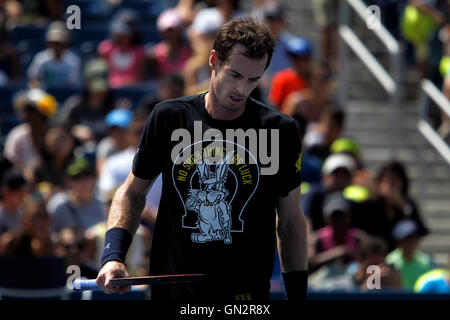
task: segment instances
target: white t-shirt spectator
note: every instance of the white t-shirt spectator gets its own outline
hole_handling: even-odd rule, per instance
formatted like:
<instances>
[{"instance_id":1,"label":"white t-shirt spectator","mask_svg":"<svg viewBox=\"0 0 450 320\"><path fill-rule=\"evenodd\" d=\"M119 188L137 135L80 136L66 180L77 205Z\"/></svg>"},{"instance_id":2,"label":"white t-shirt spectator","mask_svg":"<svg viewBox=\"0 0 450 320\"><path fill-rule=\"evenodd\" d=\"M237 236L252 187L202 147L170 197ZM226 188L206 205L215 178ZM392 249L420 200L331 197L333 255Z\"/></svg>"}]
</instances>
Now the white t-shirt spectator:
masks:
<instances>
[{"instance_id":1,"label":"white t-shirt spectator","mask_svg":"<svg viewBox=\"0 0 450 320\"><path fill-rule=\"evenodd\" d=\"M136 152L135 148L129 147L123 151L113 154L106 160L99 178L99 188L100 194L105 195L109 194L113 190L119 187L124 182L131 171L133 159ZM161 195L162 183L161 173L155 181L147 195L146 202L146 208L158 208Z\"/></svg>"},{"instance_id":2,"label":"white t-shirt spectator","mask_svg":"<svg viewBox=\"0 0 450 320\"><path fill-rule=\"evenodd\" d=\"M81 61L79 57L69 50L64 51L60 59L55 59L53 51L50 49L46 49L36 54L28 70L28 79L37 79L43 87L47 88L51 87L80 88L82 82L81 75Z\"/></svg>"}]
</instances>

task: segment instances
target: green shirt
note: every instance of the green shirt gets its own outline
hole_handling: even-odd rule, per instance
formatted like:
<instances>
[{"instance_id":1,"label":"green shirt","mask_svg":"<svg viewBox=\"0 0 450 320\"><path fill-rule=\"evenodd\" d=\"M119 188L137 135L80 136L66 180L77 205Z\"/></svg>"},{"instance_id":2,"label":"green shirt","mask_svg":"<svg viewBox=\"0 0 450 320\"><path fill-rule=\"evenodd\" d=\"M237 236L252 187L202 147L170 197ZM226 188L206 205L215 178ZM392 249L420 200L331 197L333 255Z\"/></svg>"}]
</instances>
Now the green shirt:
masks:
<instances>
[{"instance_id":1,"label":"green shirt","mask_svg":"<svg viewBox=\"0 0 450 320\"><path fill-rule=\"evenodd\" d=\"M423 274L431 270L433 267L431 259L429 255L421 251L417 251L412 261L408 262L404 259L403 253L402 249L398 248L387 255L385 260L387 264L391 264L399 271L401 275L404 288L412 291L415 283L418 278Z\"/></svg>"}]
</instances>

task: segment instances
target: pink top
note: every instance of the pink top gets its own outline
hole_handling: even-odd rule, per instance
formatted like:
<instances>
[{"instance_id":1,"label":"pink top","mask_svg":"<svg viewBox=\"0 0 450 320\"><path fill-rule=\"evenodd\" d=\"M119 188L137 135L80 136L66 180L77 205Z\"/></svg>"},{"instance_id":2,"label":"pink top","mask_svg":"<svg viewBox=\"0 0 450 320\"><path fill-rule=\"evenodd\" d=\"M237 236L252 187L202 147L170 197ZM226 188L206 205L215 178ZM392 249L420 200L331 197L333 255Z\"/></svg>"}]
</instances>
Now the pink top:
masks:
<instances>
[{"instance_id":1,"label":"pink top","mask_svg":"<svg viewBox=\"0 0 450 320\"><path fill-rule=\"evenodd\" d=\"M173 73L181 73L183 70L186 63L191 55L191 51L190 46L184 45L179 49L181 50L178 59L175 61L169 61L168 56L168 46L165 42L161 42L154 46L154 54L160 69L161 75L165 75Z\"/></svg>"},{"instance_id":2,"label":"pink top","mask_svg":"<svg viewBox=\"0 0 450 320\"><path fill-rule=\"evenodd\" d=\"M101 57L107 61L109 68L109 82L111 87L115 88L134 84L140 81L140 77L145 61L145 51L143 46L137 46L130 48L124 49L118 46L117 44L110 40L104 40L99 45L98 52Z\"/></svg>"},{"instance_id":3,"label":"pink top","mask_svg":"<svg viewBox=\"0 0 450 320\"><path fill-rule=\"evenodd\" d=\"M327 226L318 230L318 236L321 243L321 246L325 252L326 251L329 250L337 246L337 245L334 241L333 237L334 231L331 226ZM358 230L354 228L350 228L347 233L345 245L347 249L351 252L355 252L358 247L358 241L357 232Z\"/></svg>"}]
</instances>

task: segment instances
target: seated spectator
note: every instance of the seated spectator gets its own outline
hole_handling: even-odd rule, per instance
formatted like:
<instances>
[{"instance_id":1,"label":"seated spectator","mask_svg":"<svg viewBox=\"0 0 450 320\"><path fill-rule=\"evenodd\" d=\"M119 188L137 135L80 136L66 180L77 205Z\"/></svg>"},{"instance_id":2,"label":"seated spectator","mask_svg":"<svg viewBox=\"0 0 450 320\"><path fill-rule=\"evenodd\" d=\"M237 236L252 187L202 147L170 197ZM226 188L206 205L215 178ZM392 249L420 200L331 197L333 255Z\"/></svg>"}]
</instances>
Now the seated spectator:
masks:
<instances>
[{"instance_id":1,"label":"seated spectator","mask_svg":"<svg viewBox=\"0 0 450 320\"><path fill-rule=\"evenodd\" d=\"M359 284L361 291L370 291L374 283L369 283L370 277L374 274L367 269L371 266L377 266L380 271L380 287L372 289L379 290L389 290L400 289L402 285L402 282L400 274L393 266L385 263L385 258L388 252L387 244L383 239L376 237L369 237L365 245L361 247L361 249L358 255L358 261L354 267L357 269L354 278L355 282Z\"/></svg>"},{"instance_id":2,"label":"seated spectator","mask_svg":"<svg viewBox=\"0 0 450 320\"><path fill-rule=\"evenodd\" d=\"M70 127L73 135L82 141L92 140L97 141L105 135L107 130L107 126L105 122L105 116L114 106L114 100L108 82L108 65L103 59L93 59L88 62L84 69L84 89L82 95L76 95L69 97L62 107L60 112L57 117L58 123Z\"/></svg>"},{"instance_id":3,"label":"seated spectator","mask_svg":"<svg viewBox=\"0 0 450 320\"><path fill-rule=\"evenodd\" d=\"M0 236L6 232L17 229L21 224L23 212L23 200L26 193L27 182L21 174L16 172L13 170L9 170L3 175L0 194Z\"/></svg>"},{"instance_id":4,"label":"seated spectator","mask_svg":"<svg viewBox=\"0 0 450 320\"><path fill-rule=\"evenodd\" d=\"M130 124L132 120L133 115L131 110L125 109L114 109L107 114L105 121L109 128L107 137L101 140L97 147L96 156L96 161L97 171L100 175L104 163L108 157L117 152L124 150L128 147L127 131Z\"/></svg>"},{"instance_id":5,"label":"seated spectator","mask_svg":"<svg viewBox=\"0 0 450 320\"><path fill-rule=\"evenodd\" d=\"M51 222L50 217L45 207L45 203L40 195L35 193L26 196L24 200L24 213L22 223L19 228L8 232L2 235L0 239L0 253L4 255L15 256L29 256L40 257L47 256L52 254L52 246L50 232L50 226Z\"/></svg>"},{"instance_id":6,"label":"seated spectator","mask_svg":"<svg viewBox=\"0 0 450 320\"><path fill-rule=\"evenodd\" d=\"M18 0L9 0L5 2L7 10L8 8L11 12L13 21L22 25L31 24L42 25L50 21L58 20L62 18L63 10L63 5L60 1L56 0L47 0L43 1L33 0L22 1Z\"/></svg>"},{"instance_id":7,"label":"seated spectator","mask_svg":"<svg viewBox=\"0 0 450 320\"><path fill-rule=\"evenodd\" d=\"M55 88L72 88L76 89L80 88L81 80L81 61L79 57L69 50L70 35L65 23L61 21L55 21L49 25L46 36L47 49L36 54L31 63L28 70L28 78L30 83L30 87Z\"/></svg>"},{"instance_id":8,"label":"seated spectator","mask_svg":"<svg viewBox=\"0 0 450 320\"><path fill-rule=\"evenodd\" d=\"M365 167L361 155L361 150L359 144L354 140L349 138L341 137L333 142L330 147L330 152L334 154L337 153L344 153L352 156L357 166L357 170L354 175L352 185L348 187L344 190L344 195L345 197L354 201L364 201L371 197L371 195L375 193L375 183L372 171Z\"/></svg>"},{"instance_id":9,"label":"seated spectator","mask_svg":"<svg viewBox=\"0 0 450 320\"><path fill-rule=\"evenodd\" d=\"M20 124L12 129L9 133L5 141L4 154L7 159L13 163L16 168L20 171L24 170L28 166L34 165L40 161L42 149L43 149L45 132L49 119L55 115L58 109L58 105L54 97L45 92L40 89L32 89L16 94L13 103L15 109L24 123Z\"/></svg>"},{"instance_id":10,"label":"seated spectator","mask_svg":"<svg viewBox=\"0 0 450 320\"><path fill-rule=\"evenodd\" d=\"M310 191L303 195L302 206L303 211L308 220L311 224L312 230L317 230L325 226L325 223L323 213L323 206L326 196L334 192L341 192L351 183L353 175L356 169L356 165L353 159L349 156L345 154L333 154L326 160L322 168L322 185L312 186Z\"/></svg>"},{"instance_id":11,"label":"seated spectator","mask_svg":"<svg viewBox=\"0 0 450 320\"><path fill-rule=\"evenodd\" d=\"M269 102L281 111L285 108L284 104L289 95L294 92L300 91L306 88L308 85L311 69L312 47L309 41L303 38L298 37L290 39L287 43L287 50L292 62L292 67L283 70L276 73L273 78L269 94Z\"/></svg>"},{"instance_id":12,"label":"seated spectator","mask_svg":"<svg viewBox=\"0 0 450 320\"><path fill-rule=\"evenodd\" d=\"M281 112L285 113L292 116L302 116L308 123L320 121L321 117L330 112L332 101L332 90L330 80L330 70L328 64L324 63L312 64L311 73L309 80L308 87L302 90L293 92L287 96L283 104Z\"/></svg>"},{"instance_id":13,"label":"seated spectator","mask_svg":"<svg viewBox=\"0 0 450 320\"><path fill-rule=\"evenodd\" d=\"M285 17L286 11L284 7L277 1L270 0L270 1L265 0L261 7L261 17L266 25L267 24L271 32L275 39L276 44L271 61L259 84L263 92L264 99L267 100L273 76L278 72L291 67L291 61L287 51L287 41L295 36L290 34L285 27L286 21Z\"/></svg>"},{"instance_id":14,"label":"seated spectator","mask_svg":"<svg viewBox=\"0 0 450 320\"><path fill-rule=\"evenodd\" d=\"M97 277L98 269L90 265L86 258L85 248L86 250L86 240L83 231L77 228L63 228L54 238L54 255L65 259L66 266L75 265L80 268L80 276L89 279L94 279Z\"/></svg>"},{"instance_id":15,"label":"seated spectator","mask_svg":"<svg viewBox=\"0 0 450 320\"><path fill-rule=\"evenodd\" d=\"M44 197L49 197L57 192L62 191L64 186L64 181L65 169L73 159L73 154L76 142L66 127L62 126L52 126L46 133L44 139L44 147L41 162L34 168L33 173L32 186L35 186L41 183L47 183L49 188L48 193Z\"/></svg>"},{"instance_id":16,"label":"seated spectator","mask_svg":"<svg viewBox=\"0 0 450 320\"><path fill-rule=\"evenodd\" d=\"M185 95L192 95L209 89L209 81L211 73L209 63L210 51L213 49L214 37L216 33L224 22L223 16L221 14L216 8L207 8L199 11L195 17L188 31L188 35L190 40L191 46L194 50L193 54L188 61L185 68L184 74L186 86Z\"/></svg>"},{"instance_id":17,"label":"seated spectator","mask_svg":"<svg viewBox=\"0 0 450 320\"><path fill-rule=\"evenodd\" d=\"M372 235L380 236L387 241L390 252L395 248L396 244L395 240L392 236L394 225L402 219L407 218L414 220L418 226L418 231L421 236L427 235L428 231L419 212L418 207L409 195L409 180L403 164L397 161L392 161L384 164L379 170L376 175L376 192L375 199L362 204L361 209L357 214L361 215L359 227Z\"/></svg>"},{"instance_id":18,"label":"seated spectator","mask_svg":"<svg viewBox=\"0 0 450 320\"><path fill-rule=\"evenodd\" d=\"M176 9L167 9L159 15L157 22L158 31L162 34L163 40L150 49L147 54L149 57L152 68L151 73L160 79L167 75L174 73L182 73L187 62L192 53L189 44L184 41L183 34L185 23Z\"/></svg>"},{"instance_id":19,"label":"seated spectator","mask_svg":"<svg viewBox=\"0 0 450 320\"><path fill-rule=\"evenodd\" d=\"M134 11L126 10L121 10L113 19L111 25L111 32L112 38L102 41L98 47L98 55L107 61L109 70L109 83L112 88L117 88L136 85L140 83L146 79L146 62L144 46L141 43L141 38L138 26L138 16Z\"/></svg>"},{"instance_id":20,"label":"seated spectator","mask_svg":"<svg viewBox=\"0 0 450 320\"><path fill-rule=\"evenodd\" d=\"M132 120L127 131L127 135L128 147L124 150L113 155L107 159L103 167L99 180L99 190L104 200L113 190L116 189L124 182L131 171L133 161L138 145L140 137L144 129L149 114L146 109L135 109ZM161 187L162 181L161 176L159 176L147 196L147 200L146 209L144 210L143 219L151 226L152 226L156 217L156 212L159 205L159 200L161 192Z\"/></svg>"},{"instance_id":21,"label":"seated spectator","mask_svg":"<svg viewBox=\"0 0 450 320\"><path fill-rule=\"evenodd\" d=\"M182 97L185 91L185 83L184 79L182 75L177 73L167 75L159 81L158 86L158 92L156 96L154 94L150 94L142 99L140 103L139 108L144 108L150 115L150 113L156 105L158 103L164 100L172 99Z\"/></svg>"},{"instance_id":22,"label":"seated spectator","mask_svg":"<svg viewBox=\"0 0 450 320\"><path fill-rule=\"evenodd\" d=\"M394 227L392 236L397 242L398 248L393 251L386 256L386 264L392 264L400 273L404 289L412 291L418 278L425 273L433 269L433 264L430 256L427 254L419 250L420 241L422 237L420 234L419 225L413 220L409 219L405 219L398 222Z\"/></svg>"},{"instance_id":23,"label":"seated spectator","mask_svg":"<svg viewBox=\"0 0 450 320\"><path fill-rule=\"evenodd\" d=\"M94 168L86 159L78 158L73 161L66 169L66 191L58 193L50 199L47 206L48 210L52 217L52 232L59 232L65 228L81 228L83 231L105 219L102 202L96 197L94 193L96 181L96 176Z\"/></svg>"},{"instance_id":24,"label":"seated spectator","mask_svg":"<svg viewBox=\"0 0 450 320\"><path fill-rule=\"evenodd\" d=\"M0 87L5 86L10 83L17 83L20 79L20 64L19 55L14 44L8 41L8 38L6 24L6 17L0 12Z\"/></svg>"},{"instance_id":25,"label":"seated spectator","mask_svg":"<svg viewBox=\"0 0 450 320\"><path fill-rule=\"evenodd\" d=\"M329 262L333 259L340 257L344 254L348 255L351 260L356 259L359 251L365 244L368 238L366 234L361 230L351 227L351 206L348 200L345 199L340 192L327 195L323 210L323 214L326 226L318 230L313 234L312 239L310 255L310 264L313 269Z\"/></svg>"}]
</instances>

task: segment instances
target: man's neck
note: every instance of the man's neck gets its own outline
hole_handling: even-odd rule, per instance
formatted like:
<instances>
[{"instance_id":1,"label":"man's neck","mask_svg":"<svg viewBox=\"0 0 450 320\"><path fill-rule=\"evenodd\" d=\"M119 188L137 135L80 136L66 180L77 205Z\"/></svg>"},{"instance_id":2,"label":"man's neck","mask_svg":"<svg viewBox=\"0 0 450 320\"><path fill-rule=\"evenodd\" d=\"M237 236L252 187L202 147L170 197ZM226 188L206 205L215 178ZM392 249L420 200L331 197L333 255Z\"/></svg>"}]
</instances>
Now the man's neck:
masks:
<instances>
[{"instance_id":1,"label":"man's neck","mask_svg":"<svg viewBox=\"0 0 450 320\"><path fill-rule=\"evenodd\" d=\"M245 109L245 107L240 109L235 112L232 112L227 110L222 107L214 94L211 90L211 87L210 90L205 96L205 108L206 110L212 118L219 120L233 120L239 118L243 113Z\"/></svg>"}]
</instances>

